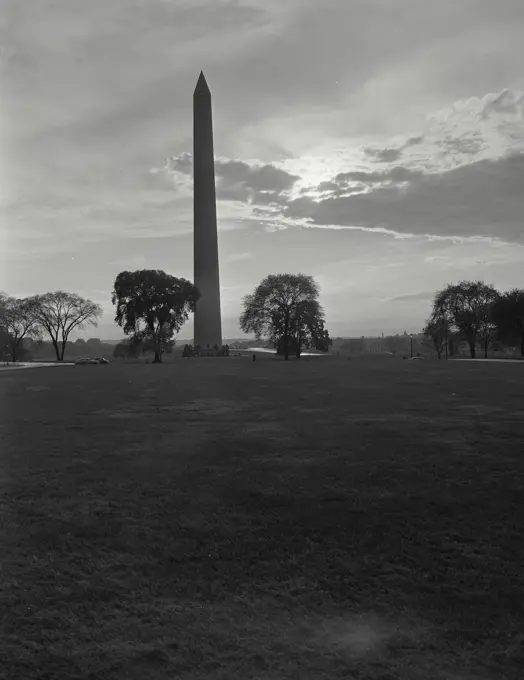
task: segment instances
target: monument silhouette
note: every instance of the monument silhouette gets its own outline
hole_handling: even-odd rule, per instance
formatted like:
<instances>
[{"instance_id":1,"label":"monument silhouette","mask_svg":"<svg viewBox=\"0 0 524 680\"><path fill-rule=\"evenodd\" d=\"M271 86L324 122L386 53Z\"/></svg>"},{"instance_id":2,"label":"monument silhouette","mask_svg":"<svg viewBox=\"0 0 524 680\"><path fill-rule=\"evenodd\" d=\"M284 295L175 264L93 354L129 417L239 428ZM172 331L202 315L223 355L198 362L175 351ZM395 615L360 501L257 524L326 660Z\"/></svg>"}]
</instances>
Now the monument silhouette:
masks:
<instances>
[{"instance_id":1,"label":"monument silhouette","mask_svg":"<svg viewBox=\"0 0 524 680\"><path fill-rule=\"evenodd\" d=\"M194 323L194 342L195 348L199 346L202 354L218 354L222 346L222 335L219 272L215 178L211 94L203 73L201 71L193 96L193 162L194 184L194 283L200 293L200 297L195 306Z\"/></svg>"}]
</instances>

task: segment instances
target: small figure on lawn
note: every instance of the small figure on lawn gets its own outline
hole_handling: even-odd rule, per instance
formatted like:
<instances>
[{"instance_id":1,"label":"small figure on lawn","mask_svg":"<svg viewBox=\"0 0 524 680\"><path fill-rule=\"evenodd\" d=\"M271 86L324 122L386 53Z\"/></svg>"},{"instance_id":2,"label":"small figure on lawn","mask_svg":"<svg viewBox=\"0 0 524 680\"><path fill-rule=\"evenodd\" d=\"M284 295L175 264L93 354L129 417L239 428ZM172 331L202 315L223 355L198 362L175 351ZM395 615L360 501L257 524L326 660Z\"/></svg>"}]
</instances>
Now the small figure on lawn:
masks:
<instances>
[{"instance_id":1,"label":"small figure on lawn","mask_svg":"<svg viewBox=\"0 0 524 680\"><path fill-rule=\"evenodd\" d=\"M256 361L256 354L253 354L252 356L252 360L253 362Z\"/></svg>"}]
</instances>

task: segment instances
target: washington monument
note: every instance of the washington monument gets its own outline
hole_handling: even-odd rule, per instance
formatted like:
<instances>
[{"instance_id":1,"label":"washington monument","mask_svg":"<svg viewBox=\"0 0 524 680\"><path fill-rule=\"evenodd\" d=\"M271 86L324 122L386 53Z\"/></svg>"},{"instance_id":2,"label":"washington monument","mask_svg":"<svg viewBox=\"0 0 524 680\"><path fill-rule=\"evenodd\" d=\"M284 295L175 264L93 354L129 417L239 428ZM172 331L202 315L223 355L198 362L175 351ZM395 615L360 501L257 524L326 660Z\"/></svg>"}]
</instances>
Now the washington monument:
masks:
<instances>
[{"instance_id":1,"label":"washington monument","mask_svg":"<svg viewBox=\"0 0 524 680\"><path fill-rule=\"evenodd\" d=\"M208 348L212 350L215 344L220 351L222 340L218 250L213 138L211 94L203 73L201 71L193 96L193 161L194 183L194 283L200 293L200 297L196 304L194 319L194 345L199 346L203 352Z\"/></svg>"}]
</instances>

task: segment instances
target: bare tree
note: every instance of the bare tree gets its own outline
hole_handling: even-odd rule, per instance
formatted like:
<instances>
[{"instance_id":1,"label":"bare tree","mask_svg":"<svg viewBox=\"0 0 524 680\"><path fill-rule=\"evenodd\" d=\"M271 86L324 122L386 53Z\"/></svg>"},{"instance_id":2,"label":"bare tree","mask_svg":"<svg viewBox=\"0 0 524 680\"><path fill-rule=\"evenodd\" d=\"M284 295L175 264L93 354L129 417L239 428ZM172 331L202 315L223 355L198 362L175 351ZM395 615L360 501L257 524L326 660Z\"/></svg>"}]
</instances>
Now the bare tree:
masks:
<instances>
[{"instance_id":1,"label":"bare tree","mask_svg":"<svg viewBox=\"0 0 524 680\"><path fill-rule=\"evenodd\" d=\"M57 361L63 361L69 336L73 330L79 330L84 328L86 324L97 326L99 318L102 314L101 306L72 292L57 291L29 298L33 307L36 320L39 326L48 333L56 353Z\"/></svg>"},{"instance_id":2,"label":"bare tree","mask_svg":"<svg viewBox=\"0 0 524 680\"><path fill-rule=\"evenodd\" d=\"M12 297L2 296L0 316L0 324L2 328L5 341L10 351L12 361L16 361L19 350L25 337L38 338L41 334L35 314L34 306L30 299L20 299Z\"/></svg>"}]
</instances>

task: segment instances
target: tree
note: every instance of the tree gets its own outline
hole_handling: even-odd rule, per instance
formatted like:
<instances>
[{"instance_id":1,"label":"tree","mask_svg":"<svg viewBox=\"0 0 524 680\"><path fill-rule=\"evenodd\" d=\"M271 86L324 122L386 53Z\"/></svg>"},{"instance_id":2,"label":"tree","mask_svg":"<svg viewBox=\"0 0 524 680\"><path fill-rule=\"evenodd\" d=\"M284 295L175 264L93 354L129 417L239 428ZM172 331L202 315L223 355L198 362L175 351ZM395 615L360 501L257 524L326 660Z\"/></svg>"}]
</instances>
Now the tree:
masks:
<instances>
[{"instance_id":1,"label":"tree","mask_svg":"<svg viewBox=\"0 0 524 680\"><path fill-rule=\"evenodd\" d=\"M397 334L398 335L392 336L386 336L384 339L384 345L387 351L393 354L401 353L405 353L406 349L406 342L405 337L401 336Z\"/></svg>"},{"instance_id":2,"label":"tree","mask_svg":"<svg viewBox=\"0 0 524 680\"><path fill-rule=\"evenodd\" d=\"M122 358L127 358L130 356L129 349L129 342L120 342L114 346L113 353L113 358L117 359Z\"/></svg>"},{"instance_id":3,"label":"tree","mask_svg":"<svg viewBox=\"0 0 524 680\"><path fill-rule=\"evenodd\" d=\"M6 329L6 325L5 316L7 296L1 293L0 294L0 359L3 361L7 361L9 354L9 337Z\"/></svg>"},{"instance_id":4,"label":"tree","mask_svg":"<svg viewBox=\"0 0 524 680\"><path fill-rule=\"evenodd\" d=\"M39 327L48 333L56 354L57 361L63 361L69 336L73 330L82 330L87 323L97 327L98 319L102 314L102 309L99 305L74 293L70 293L62 291L57 291L31 297L29 299L33 308L36 320Z\"/></svg>"},{"instance_id":5,"label":"tree","mask_svg":"<svg viewBox=\"0 0 524 680\"><path fill-rule=\"evenodd\" d=\"M305 300L297 304L296 311L291 324L291 335L293 347L297 358L299 358L303 348L309 349L311 348L321 351L327 352L332 343L331 339L328 332L325 328L324 315L323 311L317 300Z\"/></svg>"},{"instance_id":6,"label":"tree","mask_svg":"<svg viewBox=\"0 0 524 680\"><path fill-rule=\"evenodd\" d=\"M136 353L146 354L155 352L155 343L154 339L148 336L142 337L133 335L131 343L135 345ZM167 339L167 331L165 330L160 339L160 354L172 354L175 344L175 339Z\"/></svg>"},{"instance_id":7,"label":"tree","mask_svg":"<svg viewBox=\"0 0 524 680\"><path fill-rule=\"evenodd\" d=\"M499 338L503 341L508 342L518 342L520 346L520 355L524 358L524 289L515 288L501 295L494 304L492 310L492 320L496 326Z\"/></svg>"},{"instance_id":8,"label":"tree","mask_svg":"<svg viewBox=\"0 0 524 680\"><path fill-rule=\"evenodd\" d=\"M333 339L329 336L329 332L324 327L312 336L312 347L317 350L324 352L328 352L333 345Z\"/></svg>"},{"instance_id":9,"label":"tree","mask_svg":"<svg viewBox=\"0 0 524 680\"><path fill-rule=\"evenodd\" d=\"M17 361L18 355L22 347L22 343L25 337L38 338L40 333L37 318L36 318L34 305L30 299L19 299L2 295L0 317L0 321L3 331L3 338L9 349L10 356L12 361Z\"/></svg>"},{"instance_id":10,"label":"tree","mask_svg":"<svg viewBox=\"0 0 524 680\"><path fill-rule=\"evenodd\" d=\"M488 349L497 331L497 326L493 318L493 308L500 294L495 290L496 295L492 296L491 301L489 301L478 310L478 335L484 349L484 357L487 359Z\"/></svg>"},{"instance_id":11,"label":"tree","mask_svg":"<svg viewBox=\"0 0 524 680\"><path fill-rule=\"evenodd\" d=\"M319 288L313 277L302 274L279 274L268 276L258 285L253 294L245 296L243 300L244 310L240 318L240 325L243 332L255 334L257 340L264 336L269 338L279 353L283 353L285 360L288 360L290 351L294 351L298 358L303 347L322 339L326 342L323 324L323 311L318 302Z\"/></svg>"},{"instance_id":12,"label":"tree","mask_svg":"<svg viewBox=\"0 0 524 680\"><path fill-rule=\"evenodd\" d=\"M488 285L481 281L463 281L455 285L449 285L444 289L436 294L433 304L433 317L445 319L451 331L458 331L468 343L470 351L471 359L476 357L476 344L478 337L483 341L486 355L489 342L492 336L493 326L490 320L490 309L499 296L498 292L492 285Z\"/></svg>"},{"instance_id":13,"label":"tree","mask_svg":"<svg viewBox=\"0 0 524 680\"><path fill-rule=\"evenodd\" d=\"M362 354L365 350L365 344L363 338L351 338L346 340L340 345L340 349L345 352L347 352L352 355L357 355Z\"/></svg>"},{"instance_id":14,"label":"tree","mask_svg":"<svg viewBox=\"0 0 524 680\"><path fill-rule=\"evenodd\" d=\"M442 355L442 351L447 348L449 328L447 319L443 316L434 315L428 320L423 332L424 336L429 340L433 348L436 350L439 361Z\"/></svg>"},{"instance_id":15,"label":"tree","mask_svg":"<svg viewBox=\"0 0 524 680\"><path fill-rule=\"evenodd\" d=\"M90 338L85 342L85 346L88 351L94 354L96 354L100 352L102 348L102 343L100 339L98 338Z\"/></svg>"},{"instance_id":16,"label":"tree","mask_svg":"<svg viewBox=\"0 0 524 680\"><path fill-rule=\"evenodd\" d=\"M124 271L117 276L111 300L116 307L115 322L121 327L126 335L132 335L132 340L139 342L151 340L155 356L154 363L160 363L166 346L187 320L190 312L194 312L195 304L199 297L199 293L193 284L186 279L173 277L160 270L140 270L132 272Z\"/></svg>"},{"instance_id":17,"label":"tree","mask_svg":"<svg viewBox=\"0 0 524 680\"><path fill-rule=\"evenodd\" d=\"M297 303L295 311L291 318L289 333L288 350L294 353L298 360L303 350L311 348L327 352L332 343L328 332L324 327L323 312L317 300L305 300ZM279 319L275 324L275 330L273 342L279 356L285 353L286 341L284 333L280 332L284 327L283 315L281 312L274 317Z\"/></svg>"},{"instance_id":18,"label":"tree","mask_svg":"<svg viewBox=\"0 0 524 680\"><path fill-rule=\"evenodd\" d=\"M182 356L184 357L182 358L187 358L193 356L193 349L192 345L188 344L187 343L184 347Z\"/></svg>"}]
</instances>

